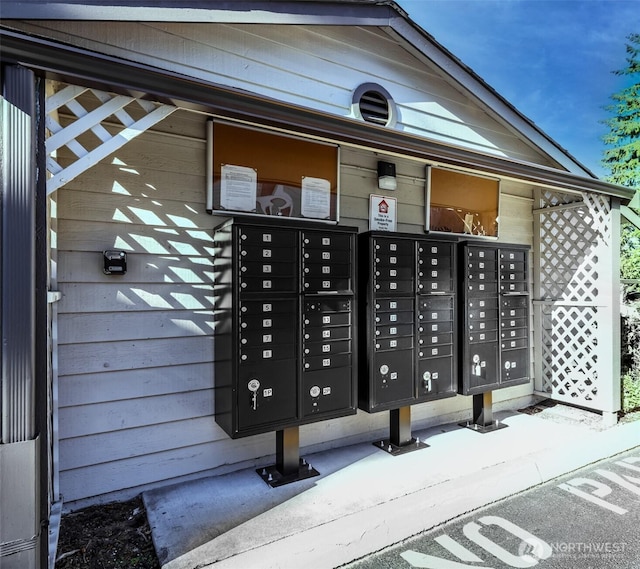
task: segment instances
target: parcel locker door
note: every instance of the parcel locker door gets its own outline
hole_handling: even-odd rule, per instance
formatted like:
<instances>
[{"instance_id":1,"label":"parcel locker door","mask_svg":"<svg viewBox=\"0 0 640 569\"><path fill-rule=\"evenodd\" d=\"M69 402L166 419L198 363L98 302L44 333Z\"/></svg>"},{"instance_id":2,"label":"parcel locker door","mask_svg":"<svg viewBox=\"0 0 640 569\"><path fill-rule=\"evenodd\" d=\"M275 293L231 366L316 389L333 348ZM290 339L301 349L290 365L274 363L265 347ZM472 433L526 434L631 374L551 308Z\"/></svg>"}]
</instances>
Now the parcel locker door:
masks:
<instances>
[{"instance_id":1,"label":"parcel locker door","mask_svg":"<svg viewBox=\"0 0 640 569\"><path fill-rule=\"evenodd\" d=\"M254 360L242 362L238 367L238 382L236 395L238 419L238 427L240 431L260 430L270 424L280 424L295 420L297 415L297 381L296 360L292 358L279 360L254 358Z\"/></svg>"},{"instance_id":2,"label":"parcel locker door","mask_svg":"<svg viewBox=\"0 0 640 569\"><path fill-rule=\"evenodd\" d=\"M497 386L499 382L499 374L498 365L499 359L498 342L490 342L488 343L476 343L468 345L463 363L463 376L466 383L467 391L479 393L489 390Z\"/></svg>"},{"instance_id":3,"label":"parcel locker door","mask_svg":"<svg viewBox=\"0 0 640 569\"><path fill-rule=\"evenodd\" d=\"M372 371L374 398L374 407L388 407L393 404L414 398L414 350L398 350L394 351L379 351L374 353Z\"/></svg>"},{"instance_id":4,"label":"parcel locker door","mask_svg":"<svg viewBox=\"0 0 640 569\"><path fill-rule=\"evenodd\" d=\"M455 394L457 378L454 377L454 363L453 359L450 355L449 357L437 357L419 360L417 377L418 381L418 398L424 400L435 399Z\"/></svg>"}]
</instances>

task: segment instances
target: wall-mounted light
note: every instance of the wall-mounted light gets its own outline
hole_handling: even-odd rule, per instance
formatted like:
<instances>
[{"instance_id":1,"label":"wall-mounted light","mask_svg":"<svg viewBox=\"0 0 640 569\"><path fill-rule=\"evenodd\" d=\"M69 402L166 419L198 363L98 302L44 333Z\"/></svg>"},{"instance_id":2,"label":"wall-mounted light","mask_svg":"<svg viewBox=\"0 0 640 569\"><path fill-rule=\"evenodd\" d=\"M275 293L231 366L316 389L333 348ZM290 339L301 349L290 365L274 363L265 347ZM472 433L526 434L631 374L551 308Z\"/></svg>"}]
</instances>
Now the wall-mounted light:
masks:
<instances>
[{"instance_id":1,"label":"wall-mounted light","mask_svg":"<svg viewBox=\"0 0 640 569\"><path fill-rule=\"evenodd\" d=\"M396 172L395 164L378 160L377 168L378 176L378 188L384 190L396 190L397 187Z\"/></svg>"},{"instance_id":2,"label":"wall-mounted light","mask_svg":"<svg viewBox=\"0 0 640 569\"><path fill-rule=\"evenodd\" d=\"M127 268L126 252L117 250L104 250L103 255L104 262L103 269L104 273L108 275L125 275Z\"/></svg>"}]
</instances>

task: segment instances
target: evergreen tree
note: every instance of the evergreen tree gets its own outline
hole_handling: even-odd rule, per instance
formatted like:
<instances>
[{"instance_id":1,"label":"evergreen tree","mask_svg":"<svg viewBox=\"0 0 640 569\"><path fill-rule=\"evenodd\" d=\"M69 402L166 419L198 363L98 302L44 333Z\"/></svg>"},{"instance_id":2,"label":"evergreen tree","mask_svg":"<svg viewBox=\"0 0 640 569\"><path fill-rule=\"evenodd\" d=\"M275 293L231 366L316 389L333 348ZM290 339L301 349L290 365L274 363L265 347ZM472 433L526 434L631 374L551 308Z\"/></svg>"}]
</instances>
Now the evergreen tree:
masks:
<instances>
[{"instance_id":1,"label":"evergreen tree","mask_svg":"<svg viewBox=\"0 0 640 569\"><path fill-rule=\"evenodd\" d=\"M604 108L612 116L603 122L609 127L609 132L602 139L608 147L604 150L602 163L611 173L605 178L610 182L636 189L636 194L630 205L635 209L636 213L640 213L640 34L636 33L627 36L626 53L627 66L613 73L628 78L627 85L617 93L611 96L612 103ZM623 225L621 239L621 275L623 279L640 279L640 229L628 223ZM640 290L640 286L633 286L631 290Z\"/></svg>"},{"instance_id":2,"label":"evergreen tree","mask_svg":"<svg viewBox=\"0 0 640 569\"><path fill-rule=\"evenodd\" d=\"M619 76L629 77L629 85L625 87L619 92L611 96L613 103L604 108L613 116L603 122L609 127L609 133L602 138L608 147L604 152L603 165L611 171L606 180L620 185L640 189L640 34L635 33L626 37L631 42L626 45L627 59L627 67L613 72Z\"/></svg>"}]
</instances>

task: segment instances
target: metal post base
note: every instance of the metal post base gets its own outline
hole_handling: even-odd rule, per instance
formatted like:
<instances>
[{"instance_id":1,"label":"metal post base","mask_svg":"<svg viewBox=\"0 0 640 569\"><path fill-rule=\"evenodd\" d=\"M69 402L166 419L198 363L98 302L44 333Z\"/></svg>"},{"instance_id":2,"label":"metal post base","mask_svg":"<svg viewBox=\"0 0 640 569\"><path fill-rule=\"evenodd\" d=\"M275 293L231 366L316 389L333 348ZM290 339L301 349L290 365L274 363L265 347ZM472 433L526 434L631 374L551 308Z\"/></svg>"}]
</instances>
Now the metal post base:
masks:
<instances>
[{"instance_id":1,"label":"metal post base","mask_svg":"<svg viewBox=\"0 0 640 569\"><path fill-rule=\"evenodd\" d=\"M292 427L276 432L276 464L266 467L256 469L256 471L267 484L272 487L277 487L316 476L320 473L303 459L299 455L299 427Z\"/></svg>"},{"instance_id":2,"label":"metal post base","mask_svg":"<svg viewBox=\"0 0 640 569\"><path fill-rule=\"evenodd\" d=\"M473 419L459 424L461 426L483 434L491 432L508 427L509 426L497 420L493 421L492 402L492 391L481 394L473 395Z\"/></svg>"},{"instance_id":3,"label":"metal post base","mask_svg":"<svg viewBox=\"0 0 640 569\"><path fill-rule=\"evenodd\" d=\"M401 455L428 447L428 445L418 439L411 436L411 407L407 406L399 409L390 410L390 438L371 443L376 447L394 456Z\"/></svg>"}]
</instances>

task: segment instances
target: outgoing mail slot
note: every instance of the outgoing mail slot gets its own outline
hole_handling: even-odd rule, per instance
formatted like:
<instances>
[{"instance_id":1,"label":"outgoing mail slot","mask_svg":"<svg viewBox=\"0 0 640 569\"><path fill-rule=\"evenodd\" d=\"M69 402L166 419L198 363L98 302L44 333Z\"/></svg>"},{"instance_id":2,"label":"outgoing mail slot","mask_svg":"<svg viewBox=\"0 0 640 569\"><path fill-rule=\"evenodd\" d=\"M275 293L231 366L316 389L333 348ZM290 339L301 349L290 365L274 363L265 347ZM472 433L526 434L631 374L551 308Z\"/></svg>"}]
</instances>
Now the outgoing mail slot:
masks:
<instances>
[{"instance_id":1,"label":"outgoing mail slot","mask_svg":"<svg viewBox=\"0 0 640 569\"><path fill-rule=\"evenodd\" d=\"M503 296L500 304L502 308L506 310L509 309L524 308L528 307L529 300L528 296L521 295L523 296Z\"/></svg>"},{"instance_id":2,"label":"outgoing mail slot","mask_svg":"<svg viewBox=\"0 0 640 569\"><path fill-rule=\"evenodd\" d=\"M429 311L435 309L435 310L452 309L454 301L452 296L444 295L445 296L423 297L419 297L419 309L422 311Z\"/></svg>"}]
</instances>

